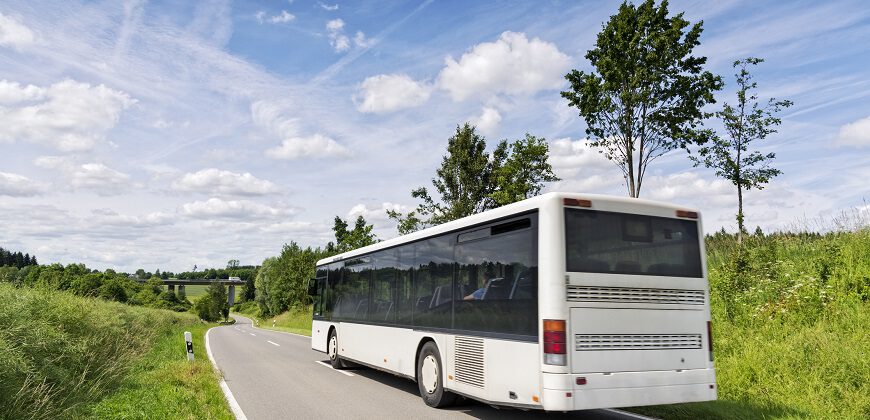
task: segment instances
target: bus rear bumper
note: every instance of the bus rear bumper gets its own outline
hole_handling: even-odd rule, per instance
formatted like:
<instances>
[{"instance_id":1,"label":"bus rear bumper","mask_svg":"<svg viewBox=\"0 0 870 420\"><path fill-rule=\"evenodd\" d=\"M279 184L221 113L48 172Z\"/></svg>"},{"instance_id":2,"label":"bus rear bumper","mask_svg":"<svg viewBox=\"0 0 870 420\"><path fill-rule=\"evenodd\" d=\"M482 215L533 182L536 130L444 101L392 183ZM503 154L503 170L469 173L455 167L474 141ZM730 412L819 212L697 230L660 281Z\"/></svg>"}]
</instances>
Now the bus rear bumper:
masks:
<instances>
[{"instance_id":1,"label":"bus rear bumper","mask_svg":"<svg viewBox=\"0 0 870 420\"><path fill-rule=\"evenodd\" d=\"M544 385L541 403L544 409L550 411L564 411L668 404L716 400L715 369L693 369L684 371L628 372L605 374L544 374ZM585 378L585 385L578 384L578 378Z\"/></svg>"}]
</instances>

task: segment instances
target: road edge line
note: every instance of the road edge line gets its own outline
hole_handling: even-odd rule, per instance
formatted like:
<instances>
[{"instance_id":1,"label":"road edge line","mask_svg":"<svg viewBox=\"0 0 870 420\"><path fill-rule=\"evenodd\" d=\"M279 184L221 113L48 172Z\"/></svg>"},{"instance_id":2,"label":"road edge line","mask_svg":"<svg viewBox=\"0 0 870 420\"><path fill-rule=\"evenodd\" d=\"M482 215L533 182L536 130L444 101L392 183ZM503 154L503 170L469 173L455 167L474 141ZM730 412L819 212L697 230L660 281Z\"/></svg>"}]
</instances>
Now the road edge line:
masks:
<instances>
[{"instance_id":1,"label":"road edge line","mask_svg":"<svg viewBox=\"0 0 870 420\"><path fill-rule=\"evenodd\" d=\"M311 339L311 336L308 336L300 334L283 331L275 330L268 329L259 327L254 325L253 319L247 317L242 315L236 314L231 314L231 316L234 315L247 319L251 321L251 327L260 330L264 331L280 333L285 334L296 336L304 338Z\"/></svg>"},{"instance_id":2,"label":"road edge line","mask_svg":"<svg viewBox=\"0 0 870 420\"><path fill-rule=\"evenodd\" d=\"M650 417L639 414L626 411L617 409L610 408L608 409L604 409L602 410L610 412L627 417L642 420L660 420L654 417Z\"/></svg>"},{"instance_id":3,"label":"road edge line","mask_svg":"<svg viewBox=\"0 0 870 420\"><path fill-rule=\"evenodd\" d=\"M223 377L223 376L219 369L211 351L209 343L209 335L212 329L217 327L213 327L208 329L205 335L205 345L208 357L214 369L218 374L220 378L219 385L223 393L225 398L228 403L233 414L237 420L247 420L247 418L231 391Z\"/></svg>"}]
</instances>

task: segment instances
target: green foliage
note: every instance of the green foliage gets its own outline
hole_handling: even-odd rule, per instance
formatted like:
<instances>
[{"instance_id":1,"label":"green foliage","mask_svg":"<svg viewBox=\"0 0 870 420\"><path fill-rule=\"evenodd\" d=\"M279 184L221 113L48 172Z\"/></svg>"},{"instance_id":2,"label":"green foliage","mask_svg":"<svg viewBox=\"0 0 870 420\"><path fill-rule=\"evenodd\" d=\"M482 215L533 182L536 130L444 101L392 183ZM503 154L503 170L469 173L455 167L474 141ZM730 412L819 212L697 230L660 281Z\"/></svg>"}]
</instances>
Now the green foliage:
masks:
<instances>
[{"instance_id":1,"label":"green foliage","mask_svg":"<svg viewBox=\"0 0 870 420\"><path fill-rule=\"evenodd\" d=\"M94 299L88 299L57 291L31 288L16 288L7 284L0 284L0 339L0 404L3 418L78 418L84 410L84 405L98 401L116 389L129 370L131 363L149 349L156 333L172 326L192 322L191 318L165 311L158 311Z\"/></svg>"},{"instance_id":2,"label":"green foliage","mask_svg":"<svg viewBox=\"0 0 870 420\"><path fill-rule=\"evenodd\" d=\"M314 276L315 265L318 260L332 254L331 252L317 248L301 248L295 241L284 245L280 256L267 258L263 263L259 271L255 282L257 293L256 300L261 312L267 316L283 312L292 307L304 307L309 304L310 298L307 293L308 280Z\"/></svg>"},{"instance_id":3,"label":"green foliage","mask_svg":"<svg viewBox=\"0 0 870 420\"><path fill-rule=\"evenodd\" d=\"M591 145L596 147L622 170L630 197L639 197L643 179L649 163L666 152L692 144L705 142L709 133L699 128L706 115L701 108L715 101L712 93L722 88L721 78L703 70L707 58L691 56L702 32L702 21L690 26L681 13L669 18L666 0L657 7L654 0L648 0L637 6L624 2L599 33L595 46L585 56L596 70L590 73L573 70L565 76L572 86L561 93L585 120Z\"/></svg>"},{"instance_id":4,"label":"green foliage","mask_svg":"<svg viewBox=\"0 0 870 420\"><path fill-rule=\"evenodd\" d=\"M348 230L348 223L338 216L335 216L333 230L336 240L334 245L331 241L326 247L328 252L335 253L341 253L373 244L378 242L377 236L372 233L373 229L373 225L367 224L363 216L359 215L356 220L353 230Z\"/></svg>"},{"instance_id":5,"label":"green foliage","mask_svg":"<svg viewBox=\"0 0 870 420\"><path fill-rule=\"evenodd\" d=\"M26 267L26 266L37 265L37 261L35 256L31 256L27 253L22 254L20 251L16 252L9 251L1 247L0 248L0 267L8 266L20 269Z\"/></svg>"},{"instance_id":6,"label":"green foliage","mask_svg":"<svg viewBox=\"0 0 870 420\"><path fill-rule=\"evenodd\" d=\"M763 59L751 57L733 62L733 67L740 69L735 75L738 86L736 106L725 103L720 111L716 112L716 117L722 121L727 137L712 136L709 144L699 149L700 158L692 156L696 166L703 163L707 167L715 170L716 175L729 181L738 188L738 211L736 217L738 224L738 236L742 241L742 236L745 231L743 207L743 190L760 189L774 177L782 172L770 166L775 156L773 152L765 154L747 149L752 142L765 139L768 135L776 133L775 127L781 124L781 120L775 114L792 105L792 101L770 98L763 107L758 103L757 84L746 67L762 63Z\"/></svg>"},{"instance_id":7,"label":"green foliage","mask_svg":"<svg viewBox=\"0 0 870 420\"><path fill-rule=\"evenodd\" d=\"M225 286L218 281L214 281L207 287L205 295L197 298L193 306L193 311L202 319L206 321L213 322L222 318L226 322L229 311L229 307L227 291Z\"/></svg>"},{"instance_id":8,"label":"green foliage","mask_svg":"<svg viewBox=\"0 0 870 420\"><path fill-rule=\"evenodd\" d=\"M411 196L422 201L415 210L405 215L393 210L386 211L389 217L397 221L399 234L404 234L464 217L537 195L545 182L558 180L548 162L548 146L545 139L527 134L525 138L509 144L505 141L500 142L492 154L486 154L486 140L475 132L475 127L467 123L462 126L457 126L455 134L448 139L447 154L443 157L441 167L436 170L436 176L432 181L440 200L433 199L427 188L421 187L412 191Z\"/></svg>"}]
</instances>

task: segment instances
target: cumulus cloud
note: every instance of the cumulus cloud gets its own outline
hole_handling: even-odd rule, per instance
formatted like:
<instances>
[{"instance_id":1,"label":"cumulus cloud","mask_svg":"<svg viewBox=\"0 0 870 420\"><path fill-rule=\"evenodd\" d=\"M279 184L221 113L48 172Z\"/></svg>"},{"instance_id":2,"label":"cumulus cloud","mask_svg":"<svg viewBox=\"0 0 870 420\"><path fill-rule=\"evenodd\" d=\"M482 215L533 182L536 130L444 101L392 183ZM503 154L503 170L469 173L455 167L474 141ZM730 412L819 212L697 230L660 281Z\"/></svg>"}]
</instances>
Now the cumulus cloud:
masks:
<instances>
[{"instance_id":1,"label":"cumulus cloud","mask_svg":"<svg viewBox=\"0 0 870 420\"><path fill-rule=\"evenodd\" d=\"M0 46L9 47L18 50L31 46L35 43L35 35L29 28L17 20L13 18L0 13Z\"/></svg>"},{"instance_id":2,"label":"cumulus cloud","mask_svg":"<svg viewBox=\"0 0 870 420\"><path fill-rule=\"evenodd\" d=\"M13 106L0 107L0 142L14 142L20 140L49 145L61 151L68 152L88 151L105 138L107 132L117 124L122 111L136 102L125 93L114 90L102 85L95 86L70 80L55 83L47 88L41 88L30 85L24 86L4 80L0 82L0 101Z\"/></svg>"},{"instance_id":3,"label":"cumulus cloud","mask_svg":"<svg viewBox=\"0 0 870 420\"><path fill-rule=\"evenodd\" d=\"M276 24L283 23L287 23L292 21L296 19L296 16L290 13L283 9L279 15L270 16L264 11L260 11L255 14L256 19L260 24L267 23Z\"/></svg>"},{"instance_id":4,"label":"cumulus cloud","mask_svg":"<svg viewBox=\"0 0 870 420\"><path fill-rule=\"evenodd\" d=\"M870 146L870 116L841 126L835 139L835 143L839 145L862 147L863 146Z\"/></svg>"},{"instance_id":5,"label":"cumulus cloud","mask_svg":"<svg viewBox=\"0 0 870 420\"><path fill-rule=\"evenodd\" d=\"M358 216L362 216L370 223L378 221L387 221L388 217L386 212L389 210L393 211L397 211L401 213L407 213L411 209L407 206L388 202L384 202L378 207L369 207L366 205L361 203L354 206L349 210L347 216L351 221L355 220Z\"/></svg>"},{"instance_id":6,"label":"cumulus cloud","mask_svg":"<svg viewBox=\"0 0 870 420\"><path fill-rule=\"evenodd\" d=\"M335 52L343 52L350 49L350 40L344 33L345 22L341 19L335 19L327 22L326 26L327 34L330 40L330 45L334 48Z\"/></svg>"},{"instance_id":7,"label":"cumulus cloud","mask_svg":"<svg viewBox=\"0 0 870 420\"><path fill-rule=\"evenodd\" d=\"M163 212L154 212L139 216L120 214L110 209L103 208L92 210L90 219L92 223L100 225L105 225L121 227L125 227L148 228L162 225L171 224L173 216Z\"/></svg>"},{"instance_id":8,"label":"cumulus cloud","mask_svg":"<svg viewBox=\"0 0 870 420\"><path fill-rule=\"evenodd\" d=\"M181 205L180 214L193 218L224 219L266 219L290 216L294 212L290 209L284 209L246 200L224 200L217 198L211 198L206 201L197 201Z\"/></svg>"},{"instance_id":9,"label":"cumulus cloud","mask_svg":"<svg viewBox=\"0 0 870 420\"><path fill-rule=\"evenodd\" d=\"M78 164L74 158L58 156L41 156L34 161L35 165L47 169L59 170L74 189L80 189L91 190L100 195L114 195L126 192L131 185L130 176L109 167L101 163L90 163Z\"/></svg>"},{"instance_id":10,"label":"cumulus cloud","mask_svg":"<svg viewBox=\"0 0 870 420\"><path fill-rule=\"evenodd\" d=\"M596 172L609 169L618 170L612 162L608 160L595 148L589 145L588 139L571 140L570 138L560 138L549 141L549 157L548 161L553 168L556 175L562 178L572 178L583 172L587 175L591 175Z\"/></svg>"},{"instance_id":11,"label":"cumulus cloud","mask_svg":"<svg viewBox=\"0 0 870 420\"><path fill-rule=\"evenodd\" d=\"M698 207L703 203L716 206L728 205L736 200L736 189L730 182L717 178L707 179L694 172L684 172L662 176L654 176L644 179L645 197L655 200L680 203L688 203Z\"/></svg>"},{"instance_id":12,"label":"cumulus cloud","mask_svg":"<svg viewBox=\"0 0 870 420\"><path fill-rule=\"evenodd\" d=\"M350 155L350 151L331 138L318 133L307 137L292 137L284 139L280 146L272 148L266 150L265 155L270 158L282 160L292 160L310 157L344 157Z\"/></svg>"},{"instance_id":13,"label":"cumulus cloud","mask_svg":"<svg viewBox=\"0 0 870 420\"><path fill-rule=\"evenodd\" d=\"M171 184L174 190L195 192L253 196L270 194L278 192L278 187L273 183L267 180L261 180L249 173L239 173L213 168L209 168L193 173L187 173Z\"/></svg>"},{"instance_id":14,"label":"cumulus cloud","mask_svg":"<svg viewBox=\"0 0 870 420\"><path fill-rule=\"evenodd\" d=\"M21 197L29 197L43 194L48 188L47 184L32 180L24 176L12 173L0 172L0 196Z\"/></svg>"},{"instance_id":15,"label":"cumulus cloud","mask_svg":"<svg viewBox=\"0 0 870 420\"><path fill-rule=\"evenodd\" d=\"M529 41L524 33L503 32L497 41L478 44L456 61L451 57L446 58L445 65L438 77L438 85L443 89L447 90L455 101L461 101L474 96L499 94L520 95L533 94L541 90L560 88L564 82L563 76L571 66L570 57L559 51L554 44L535 38Z\"/></svg>"},{"instance_id":16,"label":"cumulus cloud","mask_svg":"<svg viewBox=\"0 0 870 420\"><path fill-rule=\"evenodd\" d=\"M478 116L472 119L472 122L481 133L487 136L496 136L498 133L499 127L502 117L498 110L492 107L487 107L482 108L482 113Z\"/></svg>"},{"instance_id":17,"label":"cumulus cloud","mask_svg":"<svg viewBox=\"0 0 870 420\"><path fill-rule=\"evenodd\" d=\"M354 37L354 44L358 47L363 48L367 48L372 46L375 44L375 40L367 38L363 31L357 31Z\"/></svg>"},{"instance_id":18,"label":"cumulus cloud","mask_svg":"<svg viewBox=\"0 0 870 420\"><path fill-rule=\"evenodd\" d=\"M335 11L339 9L339 4L329 5L322 2L318 2L319 6L323 9L329 11Z\"/></svg>"},{"instance_id":19,"label":"cumulus cloud","mask_svg":"<svg viewBox=\"0 0 870 420\"><path fill-rule=\"evenodd\" d=\"M432 87L418 82L405 74L383 74L366 78L360 86L354 99L357 103L357 108L360 112L373 113L383 113L418 106L426 102L430 98Z\"/></svg>"}]
</instances>

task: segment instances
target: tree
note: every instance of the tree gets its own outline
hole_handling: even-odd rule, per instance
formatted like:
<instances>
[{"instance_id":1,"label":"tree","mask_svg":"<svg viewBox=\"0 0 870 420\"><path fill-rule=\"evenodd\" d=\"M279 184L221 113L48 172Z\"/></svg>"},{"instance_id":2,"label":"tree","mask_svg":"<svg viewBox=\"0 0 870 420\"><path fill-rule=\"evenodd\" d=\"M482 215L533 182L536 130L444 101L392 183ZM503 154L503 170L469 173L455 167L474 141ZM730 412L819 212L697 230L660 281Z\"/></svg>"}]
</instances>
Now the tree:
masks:
<instances>
[{"instance_id":1,"label":"tree","mask_svg":"<svg viewBox=\"0 0 870 420\"><path fill-rule=\"evenodd\" d=\"M440 198L437 202L423 186L412 191L412 197L422 200L415 210L404 215L394 210L387 210L388 217L397 221L399 234L404 234L464 217L537 195L545 182L558 180L547 161L548 155L548 146L545 139L528 135L523 139L510 143L501 141L491 155L486 153L486 140L476 133L474 126L467 123L457 127L453 136L448 139L447 151L432 183Z\"/></svg>"},{"instance_id":2,"label":"tree","mask_svg":"<svg viewBox=\"0 0 870 420\"><path fill-rule=\"evenodd\" d=\"M666 0L656 7L654 0L648 0L637 6L624 2L598 35L595 47L585 54L595 70L589 73L573 70L565 76L572 86L561 94L586 122L590 143L621 169L630 197L639 197L648 164L668 151L705 143L708 132L700 127L702 119L709 115L701 110L707 104L716 103L712 93L722 88L722 78L702 69L707 57L692 57L692 51L699 43L703 21L690 26L681 13L669 19Z\"/></svg>"},{"instance_id":3,"label":"tree","mask_svg":"<svg viewBox=\"0 0 870 420\"><path fill-rule=\"evenodd\" d=\"M228 296L225 286L218 281L214 279L207 288L206 293L211 302L211 314L215 317L211 320L217 319L219 316L223 316L224 320L227 320L229 312ZM210 320L205 318L202 319Z\"/></svg>"},{"instance_id":4,"label":"tree","mask_svg":"<svg viewBox=\"0 0 870 420\"><path fill-rule=\"evenodd\" d=\"M348 230L348 223L338 216L335 216L333 230L336 240L335 244L330 242L327 246L328 252L339 253L370 245L378 242L377 236L372 233L373 229L373 225L367 224L363 216L361 215L356 218L353 230Z\"/></svg>"},{"instance_id":5,"label":"tree","mask_svg":"<svg viewBox=\"0 0 870 420\"><path fill-rule=\"evenodd\" d=\"M228 270L237 269L239 266L239 260L235 259L232 259L228 261L226 269Z\"/></svg>"},{"instance_id":6,"label":"tree","mask_svg":"<svg viewBox=\"0 0 870 420\"><path fill-rule=\"evenodd\" d=\"M754 141L759 141L776 132L775 127L781 124L781 120L775 114L792 105L792 101L771 98L762 106L758 101L757 84L746 67L762 63L763 59L750 57L745 59L734 61L733 67L740 70L735 74L738 87L736 106L724 103L722 109L714 114L721 120L726 137L713 136L710 144L699 149L700 158L692 157L696 165L703 164L707 167L715 170L717 176L728 180L737 187L738 207L736 218L738 225L738 243L742 243L743 236L745 232L743 205L743 190L760 189L781 171L770 166L776 153L764 154L756 150L750 151L748 146Z\"/></svg>"}]
</instances>

